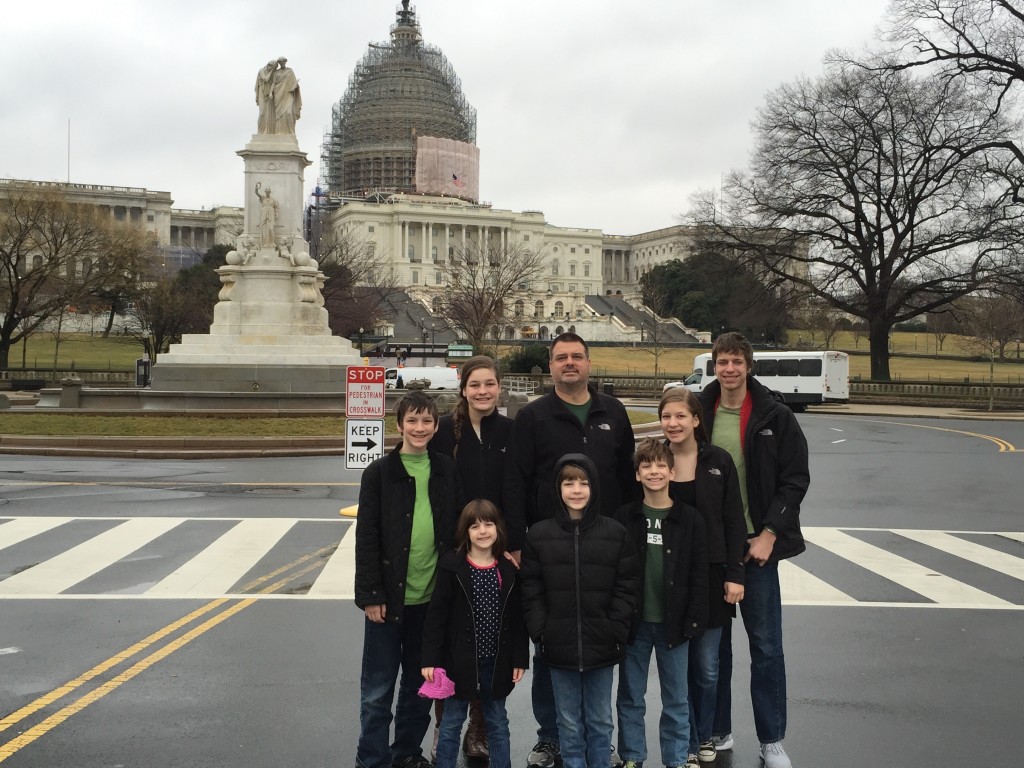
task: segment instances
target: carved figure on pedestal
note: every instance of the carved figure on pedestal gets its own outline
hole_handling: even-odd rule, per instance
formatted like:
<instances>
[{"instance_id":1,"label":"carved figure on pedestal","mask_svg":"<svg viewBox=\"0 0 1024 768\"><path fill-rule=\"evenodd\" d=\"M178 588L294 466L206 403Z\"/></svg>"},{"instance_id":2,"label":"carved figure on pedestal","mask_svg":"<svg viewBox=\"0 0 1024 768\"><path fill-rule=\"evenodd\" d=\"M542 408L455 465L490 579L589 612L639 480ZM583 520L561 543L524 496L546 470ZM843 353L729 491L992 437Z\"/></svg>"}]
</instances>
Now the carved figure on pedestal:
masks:
<instances>
[{"instance_id":1,"label":"carved figure on pedestal","mask_svg":"<svg viewBox=\"0 0 1024 768\"><path fill-rule=\"evenodd\" d=\"M268 63L259 70L256 82L255 93L256 102L259 108L258 134L295 134L295 124L301 113L301 94L298 82L293 70L286 66L287 58L281 57Z\"/></svg>"},{"instance_id":2,"label":"carved figure on pedestal","mask_svg":"<svg viewBox=\"0 0 1024 768\"><path fill-rule=\"evenodd\" d=\"M276 243L276 233L277 221L280 210L278 202L272 198L272 190L268 187L263 195L260 194L261 182L256 182L255 193L261 204L260 227L260 243L262 247L274 247Z\"/></svg>"}]
</instances>

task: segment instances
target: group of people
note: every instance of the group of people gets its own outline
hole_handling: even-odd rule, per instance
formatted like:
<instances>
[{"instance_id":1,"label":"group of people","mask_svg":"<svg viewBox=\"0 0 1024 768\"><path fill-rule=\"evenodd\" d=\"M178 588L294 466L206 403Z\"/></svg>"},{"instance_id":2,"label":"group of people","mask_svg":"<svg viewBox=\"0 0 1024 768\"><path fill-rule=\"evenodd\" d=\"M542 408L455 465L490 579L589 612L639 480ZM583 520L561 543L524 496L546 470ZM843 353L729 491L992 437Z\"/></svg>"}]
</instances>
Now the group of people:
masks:
<instances>
[{"instance_id":1,"label":"group of people","mask_svg":"<svg viewBox=\"0 0 1024 768\"><path fill-rule=\"evenodd\" d=\"M696 766L733 747L731 720L732 623L738 604L751 651L751 697L761 760L767 768L786 768L786 684L778 562L803 551L798 512L809 483L807 443L795 418L774 394L752 378L753 348L740 334L725 333L716 340L712 351L717 379L699 397L682 388L667 391L657 409L665 440L645 439L638 446L624 405L590 386L589 346L574 333L555 337L548 356L554 390L523 407L514 421L497 412L501 378L492 358L472 357L463 367L457 408L441 419L431 396L414 390L403 397L395 410L402 442L362 473L356 534L355 601L365 614L357 768L423 768L430 764L420 748L431 722L431 699L445 678L454 684L437 706L432 756L439 768L455 768L460 746L469 756L488 757L493 768L510 766L510 738L505 699L531 668L532 709L539 728L527 768L608 768L615 750L623 768L641 767L648 757L644 723L650 659L655 656L662 703L658 734L664 766Z\"/></svg>"}]
</instances>

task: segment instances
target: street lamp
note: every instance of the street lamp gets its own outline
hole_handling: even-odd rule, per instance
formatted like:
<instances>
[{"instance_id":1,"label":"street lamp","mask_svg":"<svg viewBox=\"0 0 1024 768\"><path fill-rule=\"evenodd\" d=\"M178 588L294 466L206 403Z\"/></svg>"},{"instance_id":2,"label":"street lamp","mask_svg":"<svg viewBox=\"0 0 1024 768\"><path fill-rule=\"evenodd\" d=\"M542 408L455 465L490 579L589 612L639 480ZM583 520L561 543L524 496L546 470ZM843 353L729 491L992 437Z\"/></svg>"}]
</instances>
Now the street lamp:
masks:
<instances>
[{"instance_id":1,"label":"street lamp","mask_svg":"<svg viewBox=\"0 0 1024 768\"><path fill-rule=\"evenodd\" d=\"M422 330L422 366L426 367L426 356L427 350L426 345L428 332L426 327L424 326Z\"/></svg>"},{"instance_id":2,"label":"street lamp","mask_svg":"<svg viewBox=\"0 0 1024 768\"><path fill-rule=\"evenodd\" d=\"M363 354L363 338L364 328L361 326L359 329L359 353L361 357Z\"/></svg>"}]
</instances>

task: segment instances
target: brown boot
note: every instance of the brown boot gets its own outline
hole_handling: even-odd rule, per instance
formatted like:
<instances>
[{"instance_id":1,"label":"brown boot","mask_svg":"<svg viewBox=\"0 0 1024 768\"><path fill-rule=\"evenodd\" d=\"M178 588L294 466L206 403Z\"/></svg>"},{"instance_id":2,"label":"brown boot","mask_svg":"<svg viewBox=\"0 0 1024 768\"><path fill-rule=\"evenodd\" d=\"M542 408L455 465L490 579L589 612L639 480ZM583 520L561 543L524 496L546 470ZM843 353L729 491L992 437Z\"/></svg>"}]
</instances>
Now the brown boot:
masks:
<instances>
[{"instance_id":1,"label":"brown boot","mask_svg":"<svg viewBox=\"0 0 1024 768\"><path fill-rule=\"evenodd\" d=\"M436 699L434 702L434 709L435 719L432 743L430 751L430 758L432 763L436 763L436 754L439 738L441 721L443 716L444 706L444 699Z\"/></svg>"},{"instance_id":2,"label":"brown boot","mask_svg":"<svg viewBox=\"0 0 1024 768\"><path fill-rule=\"evenodd\" d=\"M475 700L470 703L469 714L469 722L463 742L463 751L467 757L476 758L489 758L489 753L486 734L486 727L481 705L479 700Z\"/></svg>"}]
</instances>

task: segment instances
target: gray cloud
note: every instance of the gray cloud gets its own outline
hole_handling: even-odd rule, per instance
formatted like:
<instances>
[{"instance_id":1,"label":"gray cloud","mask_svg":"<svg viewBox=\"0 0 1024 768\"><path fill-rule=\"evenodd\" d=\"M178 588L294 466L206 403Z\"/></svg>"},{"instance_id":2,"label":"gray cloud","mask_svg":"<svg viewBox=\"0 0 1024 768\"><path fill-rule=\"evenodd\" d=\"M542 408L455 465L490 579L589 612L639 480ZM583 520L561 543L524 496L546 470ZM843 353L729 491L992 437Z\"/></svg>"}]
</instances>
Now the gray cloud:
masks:
<instances>
[{"instance_id":1,"label":"gray cloud","mask_svg":"<svg viewBox=\"0 0 1024 768\"><path fill-rule=\"evenodd\" d=\"M441 48L460 76L466 96L478 111L482 196L499 208L543 210L550 222L626 234L672 225L695 189L717 185L722 173L745 164L749 150L749 123L767 91L799 74L816 74L826 49L867 44L887 0L718 0L652 0L628 3L605 0L519 0L509 3L462 0L421 0L416 6L425 40ZM256 71L265 61L284 54L300 78L304 104L297 139L314 164L307 172L307 188L315 184L322 135L352 71L371 41L386 40L398 2L274 2L259 0L211 3L194 0L164 4L113 1L86 3L60 0L5 6L5 45L1 48L0 177L63 180L67 177L67 120L71 120L71 181L172 191L177 207L195 208L242 203L242 162L235 155L255 130L256 111L252 92Z\"/></svg>"}]
</instances>

